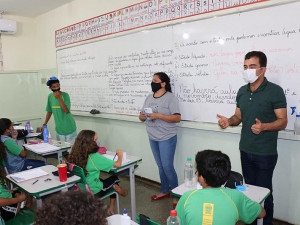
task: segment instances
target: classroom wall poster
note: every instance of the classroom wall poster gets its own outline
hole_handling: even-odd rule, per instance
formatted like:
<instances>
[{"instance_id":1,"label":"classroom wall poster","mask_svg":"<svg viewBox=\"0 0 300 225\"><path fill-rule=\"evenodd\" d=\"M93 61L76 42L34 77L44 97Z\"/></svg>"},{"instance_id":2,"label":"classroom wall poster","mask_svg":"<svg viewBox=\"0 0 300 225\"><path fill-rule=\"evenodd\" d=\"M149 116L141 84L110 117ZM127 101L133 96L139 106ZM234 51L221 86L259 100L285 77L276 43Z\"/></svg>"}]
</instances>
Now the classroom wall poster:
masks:
<instances>
[{"instance_id":1,"label":"classroom wall poster","mask_svg":"<svg viewBox=\"0 0 300 225\"><path fill-rule=\"evenodd\" d=\"M149 0L102 15L74 24L55 31L55 39L56 47L60 47L71 44L116 33L122 32L138 28L155 24L188 17L236 7L263 2L269 0ZM1 59L1 50L0 52L0 61ZM1 60L0 62L0 69L1 67Z\"/></svg>"}]
</instances>

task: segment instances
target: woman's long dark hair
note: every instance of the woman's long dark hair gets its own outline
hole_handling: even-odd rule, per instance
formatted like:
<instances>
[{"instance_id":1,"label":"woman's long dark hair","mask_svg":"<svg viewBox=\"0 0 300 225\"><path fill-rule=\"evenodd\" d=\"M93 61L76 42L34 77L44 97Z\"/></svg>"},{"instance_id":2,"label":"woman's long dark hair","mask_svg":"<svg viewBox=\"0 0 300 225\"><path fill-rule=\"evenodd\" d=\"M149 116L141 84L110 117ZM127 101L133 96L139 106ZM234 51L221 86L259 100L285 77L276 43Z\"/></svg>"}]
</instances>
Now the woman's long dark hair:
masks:
<instances>
[{"instance_id":1,"label":"woman's long dark hair","mask_svg":"<svg viewBox=\"0 0 300 225\"><path fill-rule=\"evenodd\" d=\"M85 172L85 174L87 173L85 168L86 166L89 154L97 152L99 148L97 144L94 140L94 138L96 134L94 131L90 130L82 130L78 135L75 140L74 144L72 147L70 155L68 157L68 161L74 164L83 168Z\"/></svg>"},{"instance_id":2,"label":"woman's long dark hair","mask_svg":"<svg viewBox=\"0 0 300 225\"><path fill-rule=\"evenodd\" d=\"M5 181L6 173L3 162L4 163L5 163L7 159L6 147L0 138L0 180L1 182ZM5 118L1 118L0 121L0 135L3 135L6 130L10 127L12 123L9 119Z\"/></svg>"},{"instance_id":3,"label":"woman's long dark hair","mask_svg":"<svg viewBox=\"0 0 300 225\"><path fill-rule=\"evenodd\" d=\"M156 75L157 75L161 81L166 83L165 89L167 90L165 91L172 92L170 83L170 79L169 77L166 73L162 72L158 72L158 73L153 74Z\"/></svg>"},{"instance_id":4,"label":"woman's long dark hair","mask_svg":"<svg viewBox=\"0 0 300 225\"><path fill-rule=\"evenodd\" d=\"M6 147L2 141L1 140L0 138L0 182L5 181L5 179L6 175L7 175L3 164L6 160L7 158Z\"/></svg>"}]
</instances>

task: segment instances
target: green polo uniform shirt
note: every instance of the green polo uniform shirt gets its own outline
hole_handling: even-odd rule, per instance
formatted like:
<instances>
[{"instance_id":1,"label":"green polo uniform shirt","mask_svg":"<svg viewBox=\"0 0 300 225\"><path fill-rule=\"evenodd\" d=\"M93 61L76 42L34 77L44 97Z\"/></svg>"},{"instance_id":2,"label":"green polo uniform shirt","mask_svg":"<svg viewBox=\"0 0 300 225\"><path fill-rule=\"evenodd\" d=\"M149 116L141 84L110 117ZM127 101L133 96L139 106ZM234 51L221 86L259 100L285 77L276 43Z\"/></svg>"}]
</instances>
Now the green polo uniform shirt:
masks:
<instances>
[{"instance_id":1,"label":"green polo uniform shirt","mask_svg":"<svg viewBox=\"0 0 300 225\"><path fill-rule=\"evenodd\" d=\"M248 84L240 88L236 97L237 107L240 108L242 120L242 126L241 137L239 146L240 150L250 154L261 155L277 155L277 145L278 131L262 131L259 135L254 134L251 130L251 126L256 123L255 118L259 119L263 123L267 123L274 122L277 118L274 111L276 109L282 108L286 108L287 105L285 96L282 88L276 84L269 82L266 77L262 83L253 93L250 89L250 85Z\"/></svg>"},{"instance_id":2,"label":"green polo uniform shirt","mask_svg":"<svg viewBox=\"0 0 300 225\"><path fill-rule=\"evenodd\" d=\"M242 193L238 191L233 189L219 188L205 188L186 192L180 199L176 207L177 214L181 221L181 225L234 225L240 220L248 224L252 223L258 216L262 210L261 205L251 200Z\"/></svg>"},{"instance_id":3,"label":"green polo uniform shirt","mask_svg":"<svg viewBox=\"0 0 300 225\"><path fill-rule=\"evenodd\" d=\"M109 159L105 157L97 152L98 153L92 153L90 154L87 162L86 167L87 174L86 179L90 189L95 194L99 193L103 188L103 183L100 179L100 171L103 171L108 172L113 168L115 161Z\"/></svg>"},{"instance_id":4,"label":"green polo uniform shirt","mask_svg":"<svg viewBox=\"0 0 300 225\"><path fill-rule=\"evenodd\" d=\"M57 133L61 135L67 135L72 134L75 130L76 132L76 126L74 118L73 118L71 113L66 114L61 107L58 100L54 97L54 93L50 93L48 96L48 100L46 108L46 111L49 112L53 113L55 122L55 128ZM71 104L69 95L65 92L62 92L61 96L60 96L64 103L67 107L70 112Z\"/></svg>"},{"instance_id":5,"label":"green polo uniform shirt","mask_svg":"<svg viewBox=\"0 0 300 225\"><path fill-rule=\"evenodd\" d=\"M12 195L7 188L3 181L1 181L0 186L0 198L12 198Z\"/></svg>"}]
</instances>

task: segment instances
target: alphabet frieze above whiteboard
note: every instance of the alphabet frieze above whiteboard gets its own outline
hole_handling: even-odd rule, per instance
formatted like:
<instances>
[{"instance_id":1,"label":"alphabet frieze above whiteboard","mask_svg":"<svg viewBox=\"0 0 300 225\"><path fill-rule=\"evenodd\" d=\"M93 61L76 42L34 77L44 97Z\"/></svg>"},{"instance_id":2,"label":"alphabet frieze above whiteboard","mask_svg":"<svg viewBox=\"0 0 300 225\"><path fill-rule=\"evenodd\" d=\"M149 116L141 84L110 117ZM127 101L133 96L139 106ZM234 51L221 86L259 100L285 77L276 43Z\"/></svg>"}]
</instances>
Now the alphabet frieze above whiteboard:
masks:
<instances>
[{"instance_id":1,"label":"alphabet frieze above whiteboard","mask_svg":"<svg viewBox=\"0 0 300 225\"><path fill-rule=\"evenodd\" d=\"M278 6L237 14L155 29L114 38L58 50L57 55L58 74L61 81L62 89L71 95L72 110L90 111L92 109L98 109L102 112L122 114L137 115L141 109L146 96L151 93L150 83L155 72L164 71L171 77L172 89L179 100L183 120L217 123L216 113L231 116L234 112L236 95L240 87L245 84L242 78L244 56L248 51L257 50L265 52L268 58L266 77L270 81L280 85L284 89L288 103L289 123L287 129L293 129L294 116L291 107L300 108L300 59L300 29L299 20L300 3L292 3L287 5Z\"/></svg>"},{"instance_id":2,"label":"alphabet frieze above whiteboard","mask_svg":"<svg viewBox=\"0 0 300 225\"><path fill-rule=\"evenodd\" d=\"M74 43L92 39L103 36L130 30L155 24L183 18L226 9L267 1L268 0L149 0L118 10L86 20L58 30L55 33L56 47L60 47Z\"/></svg>"}]
</instances>

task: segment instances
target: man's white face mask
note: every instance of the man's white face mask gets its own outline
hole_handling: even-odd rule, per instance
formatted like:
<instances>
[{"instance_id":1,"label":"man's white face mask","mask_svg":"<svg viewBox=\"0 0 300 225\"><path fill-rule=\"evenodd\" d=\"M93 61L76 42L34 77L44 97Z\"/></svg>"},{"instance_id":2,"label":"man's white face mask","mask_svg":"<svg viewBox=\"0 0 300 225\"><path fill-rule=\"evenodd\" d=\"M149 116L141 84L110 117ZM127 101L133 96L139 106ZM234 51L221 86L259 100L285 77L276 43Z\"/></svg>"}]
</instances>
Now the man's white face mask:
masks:
<instances>
[{"instance_id":1,"label":"man's white face mask","mask_svg":"<svg viewBox=\"0 0 300 225\"><path fill-rule=\"evenodd\" d=\"M256 70L262 69L260 68L258 69L250 69L244 70L243 75L243 79L244 79L246 83L254 83L262 74L262 73L258 76L256 76Z\"/></svg>"}]
</instances>

